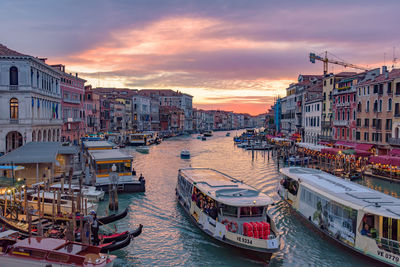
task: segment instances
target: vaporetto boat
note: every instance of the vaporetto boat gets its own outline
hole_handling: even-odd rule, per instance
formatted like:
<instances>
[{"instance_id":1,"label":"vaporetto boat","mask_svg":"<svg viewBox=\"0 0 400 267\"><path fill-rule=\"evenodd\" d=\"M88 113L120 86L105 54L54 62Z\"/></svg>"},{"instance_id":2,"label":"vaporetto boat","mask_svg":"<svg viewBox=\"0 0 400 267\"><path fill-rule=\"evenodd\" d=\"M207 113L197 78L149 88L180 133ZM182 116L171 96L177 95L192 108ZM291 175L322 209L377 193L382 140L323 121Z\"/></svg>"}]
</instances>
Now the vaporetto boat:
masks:
<instances>
[{"instance_id":1,"label":"vaporetto boat","mask_svg":"<svg viewBox=\"0 0 400 267\"><path fill-rule=\"evenodd\" d=\"M308 222L324 234L341 244L364 255L389 265L400 266L400 200L396 198L355 183L337 177L319 170L297 167L290 167L279 170L283 176L279 188L279 195Z\"/></svg>"},{"instance_id":2,"label":"vaporetto boat","mask_svg":"<svg viewBox=\"0 0 400 267\"><path fill-rule=\"evenodd\" d=\"M273 204L273 200L268 196L247 185L240 181L213 169L207 168L187 168L179 170L177 186L176 190L178 201L190 217L201 230L218 241L243 249L264 261L269 261L271 255L279 250L281 245L281 239L274 222L268 212L268 206Z\"/></svg>"}]
</instances>

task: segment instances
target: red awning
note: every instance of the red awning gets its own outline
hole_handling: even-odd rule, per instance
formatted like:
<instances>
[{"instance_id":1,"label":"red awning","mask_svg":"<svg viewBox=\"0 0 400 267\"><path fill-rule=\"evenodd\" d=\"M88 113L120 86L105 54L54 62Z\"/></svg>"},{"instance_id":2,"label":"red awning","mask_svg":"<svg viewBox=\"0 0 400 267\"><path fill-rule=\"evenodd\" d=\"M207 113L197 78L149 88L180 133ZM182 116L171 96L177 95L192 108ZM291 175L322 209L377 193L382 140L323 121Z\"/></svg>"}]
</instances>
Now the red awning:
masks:
<instances>
[{"instance_id":1,"label":"red awning","mask_svg":"<svg viewBox=\"0 0 400 267\"><path fill-rule=\"evenodd\" d=\"M377 164L387 165L396 166L400 166L400 157L386 156L372 156L369 160L370 163Z\"/></svg>"},{"instance_id":2,"label":"red awning","mask_svg":"<svg viewBox=\"0 0 400 267\"><path fill-rule=\"evenodd\" d=\"M335 144L335 146L344 146L350 148L355 148L357 144L355 143L350 142L346 141L337 141Z\"/></svg>"},{"instance_id":3,"label":"red awning","mask_svg":"<svg viewBox=\"0 0 400 267\"><path fill-rule=\"evenodd\" d=\"M396 156L399 157L400 155L400 149L393 149L390 151L390 155L392 156Z\"/></svg>"},{"instance_id":4,"label":"red awning","mask_svg":"<svg viewBox=\"0 0 400 267\"><path fill-rule=\"evenodd\" d=\"M321 148L321 153L332 154L330 155L335 155L340 151L342 151L342 149L336 148L323 148L322 150Z\"/></svg>"},{"instance_id":5,"label":"red awning","mask_svg":"<svg viewBox=\"0 0 400 267\"><path fill-rule=\"evenodd\" d=\"M371 149L374 145L372 144L356 144L356 147L355 148L359 150L363 150L367 151Z\"/></svg>"},{"instance_id":6,"label":"red awning","mask_svg":"<svg viewBox=\"0 0 400 267\"><path fill-rule=\"evenodd\" d=\"M371 155L371 152L369 151L364 150L360 150L356 149L355 152L356 152L356 156L361 157L367 157Z\"/></svg>"}]
</instances>

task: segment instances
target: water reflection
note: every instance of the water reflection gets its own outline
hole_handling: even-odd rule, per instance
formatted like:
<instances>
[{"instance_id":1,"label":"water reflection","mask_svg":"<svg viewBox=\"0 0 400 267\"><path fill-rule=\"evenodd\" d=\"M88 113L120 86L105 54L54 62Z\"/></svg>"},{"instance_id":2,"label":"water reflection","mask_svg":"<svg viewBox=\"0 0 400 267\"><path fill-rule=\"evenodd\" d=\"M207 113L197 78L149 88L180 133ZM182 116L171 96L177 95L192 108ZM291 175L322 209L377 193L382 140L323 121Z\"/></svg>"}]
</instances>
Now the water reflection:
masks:
<instances>
[{"instance_id":1,"label":"water reflection","mask_svg":"<svg viewBox=\"0 0 400 267\"><path fill-rule=\"evenodd\" d=\"M197 140L196 135L176 138L167 140L157 146L152 146L148 154L137 153L134 149L127 147L126 151L134 156L134 164L138 174L143 173L146 179L146 193L138 194L127 194L119 196L120 209L129 206L131 211L126 218L116 223L118 229L123 230L135 228L141 222L144 226L143 233L132 242L130 246L116 253L119 258L115 266L260 266L259 262L253 261L235 249L216 242L198 229L180 207L175 198L175 188L178 169L191 166L196 167L209 167L214 168L243 181L269 195L275 199L279 200L276 190L279 178L272 156L268 157L268 152L264 151L246 151L233 145L232 138L236 132L232 132L232 137L226 137L224 132L217 132L205 141ZM368 260L354 256L355 252L349 252L326 240L302 223L286 203L280 201L274 206L269 209L283 236L284 248L272 258L270 266L361 266L371 264ZM190 149L191 159L180 159L180 153L182 149ZM368 186L384 186L384 183L378 185L371 180L367 179L363 181ZM104 213L108 204L105 200L101 205L99 211Z\"/></svg>"}]
</instances>

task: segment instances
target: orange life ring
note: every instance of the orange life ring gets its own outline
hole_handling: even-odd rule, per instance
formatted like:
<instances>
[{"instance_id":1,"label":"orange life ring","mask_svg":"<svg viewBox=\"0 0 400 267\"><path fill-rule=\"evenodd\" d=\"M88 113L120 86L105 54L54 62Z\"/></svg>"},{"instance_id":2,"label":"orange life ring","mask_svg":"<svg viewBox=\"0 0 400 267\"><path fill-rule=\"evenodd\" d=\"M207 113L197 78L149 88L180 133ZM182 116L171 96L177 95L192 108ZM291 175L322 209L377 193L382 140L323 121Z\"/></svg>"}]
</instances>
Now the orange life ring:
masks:
<instances>
[{"instance_id":1,"label":"orange life ring","mask_svg":"<svg viewBox=\"0 0 400 267\"><path fill-rule=\"evenodd\" d=\"M232 233L236 233L238 229L238 224L235 222L233 221L229 223L229 231L234 232ZM234 228L232 226L233 224Z\"/></svg>"}]
</instances>

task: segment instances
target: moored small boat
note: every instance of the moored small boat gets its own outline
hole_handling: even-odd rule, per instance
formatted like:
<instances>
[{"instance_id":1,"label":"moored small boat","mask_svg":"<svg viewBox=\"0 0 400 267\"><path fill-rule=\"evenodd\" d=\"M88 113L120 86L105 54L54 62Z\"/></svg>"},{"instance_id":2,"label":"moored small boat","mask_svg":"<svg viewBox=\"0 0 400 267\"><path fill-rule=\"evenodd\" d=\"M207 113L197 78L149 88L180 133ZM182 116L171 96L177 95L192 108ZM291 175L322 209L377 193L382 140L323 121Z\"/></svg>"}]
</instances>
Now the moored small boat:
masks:
<instances>
[{"instance_id":1,"label":"moored small boat","mask_svg":"<svg viewBox=\"0 0 400 267\"><path fill-rule=\"evenodd\" d=\"M30 266L41 266L45 267L50 266L69 266L98 267L112 267L116 256L112 255L106 255L101 253L101 247L84 244L76 242L72 242L60 239L35 237L22 240L0 239L0 246L2 249L0 256L1 265L9 267Z\"/></svg>"},{"instance_id":2,"label":"moored small boat","mask_svg":"<svg viewBox=\"0 0 400 267\"><path fill-rule=\"evenodd\" d=\"M189 150L182 150L180 154L181 158L190 158L191 156L191 155Z\"/></svg>"},{"instance_id":3,"label":"moored small boat","mask_svg":"<svg viewBox=\"0 0 400 267\"><path fill-rule=\"evenodd\" d=\"M249 186L244 184L240 181L218 171L207 168L187 168L179 170L177 186L176 190L178 201L194 222L202 231L212 237L216 240L235 247L240 248L254 255L263 261L268 261L274 252L279 251L281 244L281 239L274 223L268 212L268 206L274 203L272 199L266 195Z\"/></svg>"},{"instance_id":4,"label":"moored small boat","mask_svg":"<svg viewBox=\"0 0 400 267\"><path fill-rule=\"evenodd\" d=\"M230 136L230 132L227 132L226 135L228 138Z\"/></svg>"},{"instance_id":5,"label":"moored small boat","mask_svg":"<svg viewBox=\"0 0 400 267\"><path fill-rule=\"evenodd\" d=\"M210 130L206 131L202 134L207 137L211 137L213 134L214 133Z\"/></svg>"},{"instance_id":6,"label":"moored small boat","mask_svg":"<svg viewBox=\"0 0 400 267\"><path fill-rule=\"evenodd\" d=\"M204 136L202 136L201 140L204 141L206 141L208 139Z\"/></svg>"},{"instance_id":7,"label":"moored small boat","mask_svg":"<svg viewBox=\"0 0 400 267\"><path fill-rule=\"evenodd\" d=\"M309 224L335 242L366 256L389 265L400 266L400 232L398 228L400 224L400 200L393 197L358 184L315 169L296 167L289 167L280 170L283 176L279 188L279 195Z\"/></svg>"},{"instance_id":8,"label":"moored small boat","mask_svg":"<svg viewBox=\"0 0 400 267\"><path fill-rule=\"evenodd\" d=\"M139 146L136 148L136 152L137 151L141 153L145 153L145 154L149 153L149 147L147 146Z\"/></svg>"}]
</instances>

